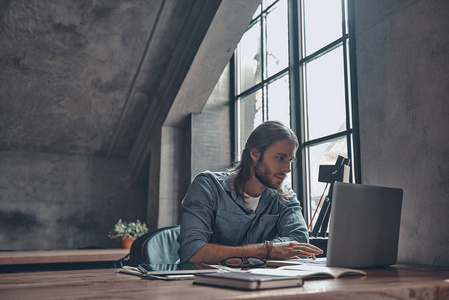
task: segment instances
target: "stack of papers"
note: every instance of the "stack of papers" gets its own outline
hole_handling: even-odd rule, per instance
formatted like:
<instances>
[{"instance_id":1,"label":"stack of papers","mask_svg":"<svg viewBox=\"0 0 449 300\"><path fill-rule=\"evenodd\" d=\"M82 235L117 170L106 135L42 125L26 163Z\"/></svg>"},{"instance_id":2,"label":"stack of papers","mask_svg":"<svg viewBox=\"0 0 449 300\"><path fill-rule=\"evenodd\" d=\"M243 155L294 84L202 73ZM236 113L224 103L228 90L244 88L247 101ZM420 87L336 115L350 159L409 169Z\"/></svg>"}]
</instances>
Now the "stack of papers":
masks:
<instances>
[{"instance_id":1,"label":"stack of papers","mask_svg":"<svg viewBox=\"0 0 449 300\"><path fill-rule=\"evenodd\" d=\"M117 271L117 272L138 276L147 279L177 280L184 279L193 279L195 274L213 273L220 272L221 269L213 267L209 265L203 264L165 264L161 265L153 264L142 264L137 267L125 266Z\"/></svg>"}]
</instances>

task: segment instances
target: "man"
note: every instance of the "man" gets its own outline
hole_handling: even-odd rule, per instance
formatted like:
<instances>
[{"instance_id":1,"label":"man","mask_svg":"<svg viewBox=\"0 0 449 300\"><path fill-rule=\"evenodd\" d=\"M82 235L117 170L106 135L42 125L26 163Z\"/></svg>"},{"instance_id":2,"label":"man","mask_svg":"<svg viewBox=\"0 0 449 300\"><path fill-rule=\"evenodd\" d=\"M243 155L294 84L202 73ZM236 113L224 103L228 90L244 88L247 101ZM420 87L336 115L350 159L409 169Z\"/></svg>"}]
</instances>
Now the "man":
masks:
<instances>
[{"instance_id":1,"label":"man","mask_svg":"<svg viewBox=\"0 0 449 300\"><path fill-rule=\"evenodd\" d=\"M266 259L283 259L307 256L315 259L315 255L322 253L322 250L308 243L308 231L301 212L301 208L294 192L283 184L293 162L298 145L297 137L289 128L277 121L267 121L258 126L248 138L239 163L231 172L204 172L197 175L182 202L182 210L181 233L178 239L180 246L178 251L182 263L196 263L201 262L215 264L228 257L256 257Z\"/></svg>"}]
</instances>

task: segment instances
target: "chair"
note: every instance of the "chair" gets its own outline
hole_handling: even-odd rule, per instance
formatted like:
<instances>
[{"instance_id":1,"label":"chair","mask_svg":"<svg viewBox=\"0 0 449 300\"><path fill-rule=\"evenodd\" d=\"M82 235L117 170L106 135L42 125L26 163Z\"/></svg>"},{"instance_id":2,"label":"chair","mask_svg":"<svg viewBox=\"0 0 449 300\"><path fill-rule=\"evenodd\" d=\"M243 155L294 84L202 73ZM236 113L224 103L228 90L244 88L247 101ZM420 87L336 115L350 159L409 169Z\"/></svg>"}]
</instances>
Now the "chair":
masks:
<instances>
[{"instance_id":1,"label":"chair","mask_svg":"<svg viewBox=\"0 0 449 300\"><path fill-rule=\"evenodd\" d=\"M180 259L178 253L179 243L176 241L180 233L180 225L175 225L154 230L150 232L148 236L144 245L143 253L147 253L147 257L144 256L144 260L147 260L149 264L170 264L179 263Z\"/></svg>"},{"instance_id":2,"label":"chair","mask_svg":"<svg viewBox=\"0 0 449 300\"><path fill-rule=\"evenodd\" d=\"M180 225L170 226L161 228L151 231L140 237L134 242L128 255L121 261L127 265L136 266L140 264L175 264L180 262L178 253L177 253L179 246L177 239L180 233ZM129 257L126 261L125 259Z\"/></svg>"}]
</instances>

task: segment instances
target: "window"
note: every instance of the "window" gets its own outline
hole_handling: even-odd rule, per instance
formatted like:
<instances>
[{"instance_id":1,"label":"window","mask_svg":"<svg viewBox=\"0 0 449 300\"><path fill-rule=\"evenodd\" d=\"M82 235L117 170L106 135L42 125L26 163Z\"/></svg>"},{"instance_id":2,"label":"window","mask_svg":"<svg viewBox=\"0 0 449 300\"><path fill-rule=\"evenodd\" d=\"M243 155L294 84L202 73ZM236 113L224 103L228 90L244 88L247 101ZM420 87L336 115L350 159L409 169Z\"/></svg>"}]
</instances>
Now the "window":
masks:
<instances>
[{"instance_id":1,"label":"window","mask_svg":"<svg viewBox=\"0 0 449 300\"><path fill-rule=\"evenodd\" d=\"M352 72L350 38L347 0L283 0L273 1L263 0L246 32L242 38L234 56L235 84L235 154L239 155L249 134L257 125L266 120L278 120L294 129L300 141L297 163L293 167L292 177L288 179L303 202L304 216L309 223L327 184L318 182L318 171L319 165L335 164L339 155L349 158L351 162L351 182L358 182L359 171L357 155L358 149L356 129L352 106L355 101L351 96L351 90L355 85L355 79Z\"/></svg>"}]
</instances>

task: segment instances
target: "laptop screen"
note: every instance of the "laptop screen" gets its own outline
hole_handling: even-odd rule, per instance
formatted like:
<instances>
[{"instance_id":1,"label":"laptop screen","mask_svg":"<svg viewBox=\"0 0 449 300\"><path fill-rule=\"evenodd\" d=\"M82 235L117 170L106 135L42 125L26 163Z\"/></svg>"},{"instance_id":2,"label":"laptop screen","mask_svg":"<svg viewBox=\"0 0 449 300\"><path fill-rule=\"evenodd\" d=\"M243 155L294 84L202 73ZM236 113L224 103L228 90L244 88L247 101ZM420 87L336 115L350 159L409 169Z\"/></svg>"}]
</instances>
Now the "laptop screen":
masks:
<instances>
[{"instance_id":1,"label":"laptop screen","mask_svg":"<svg viewBox=\"0 0 449 300\"><path fill-rule=\"evenodd\" d=\"M388 266L396 263L397 258L403 191L401 189L337 182L335 182L332 197L326 265L336 267L359 268Z\"/></svg>"}]
</instances>

